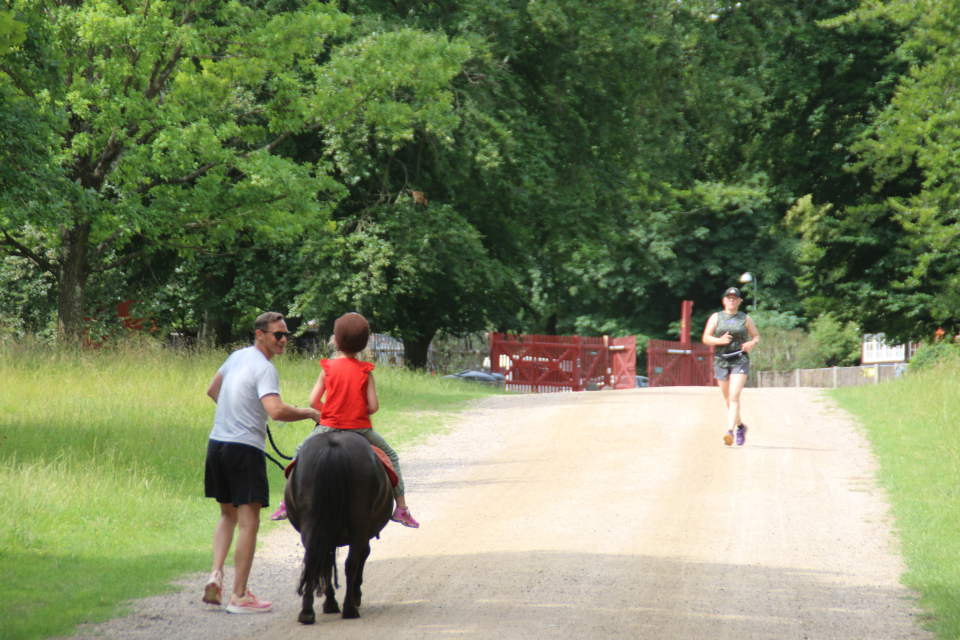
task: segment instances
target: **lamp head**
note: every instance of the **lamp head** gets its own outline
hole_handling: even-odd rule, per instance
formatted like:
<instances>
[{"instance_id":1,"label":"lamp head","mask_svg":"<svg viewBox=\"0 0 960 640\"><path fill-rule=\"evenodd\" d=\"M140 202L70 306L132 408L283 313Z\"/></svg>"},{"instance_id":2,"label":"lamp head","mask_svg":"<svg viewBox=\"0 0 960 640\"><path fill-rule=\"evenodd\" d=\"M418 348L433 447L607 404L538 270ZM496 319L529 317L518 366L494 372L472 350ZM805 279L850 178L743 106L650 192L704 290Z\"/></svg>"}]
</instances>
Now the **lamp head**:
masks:
<instances>
[{"instance_id":1,"label":"lamp head","mask_svg":"<svg viewBox=\"0 0 960 640\"><path fill-rule=\"evenodd\" d=\"M754 282L754 278L753 274L749 272L746 272L740 276L739 281L742 283L749 283Z\"/></svg>"}]
</instances>

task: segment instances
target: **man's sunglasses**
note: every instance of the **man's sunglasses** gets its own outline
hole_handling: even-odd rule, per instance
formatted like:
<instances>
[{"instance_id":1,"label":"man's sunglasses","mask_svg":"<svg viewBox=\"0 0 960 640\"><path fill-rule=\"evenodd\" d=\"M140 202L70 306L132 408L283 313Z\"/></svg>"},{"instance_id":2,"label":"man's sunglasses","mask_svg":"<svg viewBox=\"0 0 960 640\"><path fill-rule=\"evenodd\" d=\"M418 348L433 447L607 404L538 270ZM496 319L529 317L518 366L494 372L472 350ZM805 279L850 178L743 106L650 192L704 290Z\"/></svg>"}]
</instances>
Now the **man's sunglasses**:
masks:
<instances>
[{"instance_id":1,"label":"man's sunglasses","mask_svg":"<svg viewBox=\"0 0 960 640\"><path fill-rule=\"evenodd\" d=\"M290 336L291 334L290 332L276 331L263 331L264 334L273 334L276 340L279 341L285 338Z\"/></svg>"}]
</instances>

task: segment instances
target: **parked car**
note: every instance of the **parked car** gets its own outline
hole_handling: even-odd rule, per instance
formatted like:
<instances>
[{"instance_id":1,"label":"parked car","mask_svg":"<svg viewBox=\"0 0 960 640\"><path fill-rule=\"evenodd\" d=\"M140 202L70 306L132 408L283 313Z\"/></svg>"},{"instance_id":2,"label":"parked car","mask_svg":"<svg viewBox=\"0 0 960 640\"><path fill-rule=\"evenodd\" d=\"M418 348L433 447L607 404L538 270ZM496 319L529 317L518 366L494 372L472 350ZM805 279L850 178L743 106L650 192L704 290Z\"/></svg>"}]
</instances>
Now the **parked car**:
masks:
<instances>
[{"instance_id":1,"label":"parked car","mask_svg":"<svg viewBox=\"0 0 960 640\"><path fill-rule=\"evenodd\" d=\"M503 374L472 370L468 370L445 376L443 378L450 378L459 379L467 381L499 387L503 387L505 383L505 377Z\"/></svg>"}]
</instances>

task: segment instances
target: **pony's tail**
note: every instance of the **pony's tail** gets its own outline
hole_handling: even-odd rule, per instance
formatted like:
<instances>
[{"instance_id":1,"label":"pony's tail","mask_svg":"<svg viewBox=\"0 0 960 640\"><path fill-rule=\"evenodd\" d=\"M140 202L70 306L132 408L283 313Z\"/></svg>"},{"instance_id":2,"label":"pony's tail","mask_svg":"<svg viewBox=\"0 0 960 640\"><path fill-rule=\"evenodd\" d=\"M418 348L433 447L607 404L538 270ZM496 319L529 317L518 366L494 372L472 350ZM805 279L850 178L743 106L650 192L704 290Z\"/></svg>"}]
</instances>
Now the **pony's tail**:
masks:
<instances>
[{"instance_id":1,"label":"pony's tail","mask_svg":"<svg viewBox=\"0 0 960 640\"><path fill-rule=\"evenodd\" d=\"M316 470L313 489L314 493L310 518L308 538L305 542L304 566L297 592L301 596L306 591L314 591L320 596L325 586L321 577L335 571L335 557L338 539L346 528L349 489L352 484L351 472L346 453L337 438L329 438L327 444L319 450L313 466ZM306 468L302 459L300 472Z\"/></svg>"}]
</instances>

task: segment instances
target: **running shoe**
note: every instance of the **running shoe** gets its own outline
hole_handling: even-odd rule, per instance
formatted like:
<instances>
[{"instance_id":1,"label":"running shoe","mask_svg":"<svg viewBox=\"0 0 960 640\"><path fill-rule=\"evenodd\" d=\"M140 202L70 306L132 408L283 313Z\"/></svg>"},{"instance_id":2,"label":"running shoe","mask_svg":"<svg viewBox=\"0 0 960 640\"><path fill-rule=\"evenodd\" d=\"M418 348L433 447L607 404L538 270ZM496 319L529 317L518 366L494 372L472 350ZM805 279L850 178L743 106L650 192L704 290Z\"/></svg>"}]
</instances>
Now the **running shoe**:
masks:
<instances>
[{"instance_id":1,"label":"running shoe","mask_svg":"<svg viewBox=\"0 0 960 640\"><path fill-rule=\"evenodd\" d=\"M411 528L419 528L419 524L412 516L409 511L409 509L397 507L390 519Z\"/></svg>"},{"instance_id":2,"label":"running shoe","mask_svg":"<svg viewBox=\"0 0 960 640\"><path fill-rule=\"evenodd\" d=\"M731 446L734 441L734 436L732 430L728 430L724 436L723 440L726 446Z\"/></svg>"},{"instance_id":3,"label":"running shoe","mask_svg":"<svg viewBox=\"0 0 960 640\"><path fill-rule=\"evenodd\" d=\"M256 613L265 613L270 611L272 607L272 601L260 601L248 590L245 597L238 599L232 593L226 609L229 613L239 614Z\"/></svg>"},{"instance_id":4,"label":"running shoe","mask_svg":"<svg viewBox=\"0 0 960 640\"><path fill-rule=\"evenodd\" d=\"M221 606L222 590L222 584L223 574L218 571L210 579L205 586L204 593L202 600L205 603Z\"/></svg>"},{"instance_id":5,"label":"running shoe","mask_svg":"<svg viewBox=\"0 0 960 640\"><path fill-rule=\"evenodd\" d=\"M282 499L278 508L271 517L271 520L276 521L284 520L288 519L288 515L286 510L284 501Z\"/></svg>"},{"instance_id":6,"label":"running shoe","mask_svg":"<svg viewBox=\"0 0 960 640\"><path fill-rule=\"evenodd\" d=\"M741 446L745 443L745 439L748 428L746 424L742 424L737 428L736 437L736 442L737 446Z\"/></svg>"}]
</instances>

